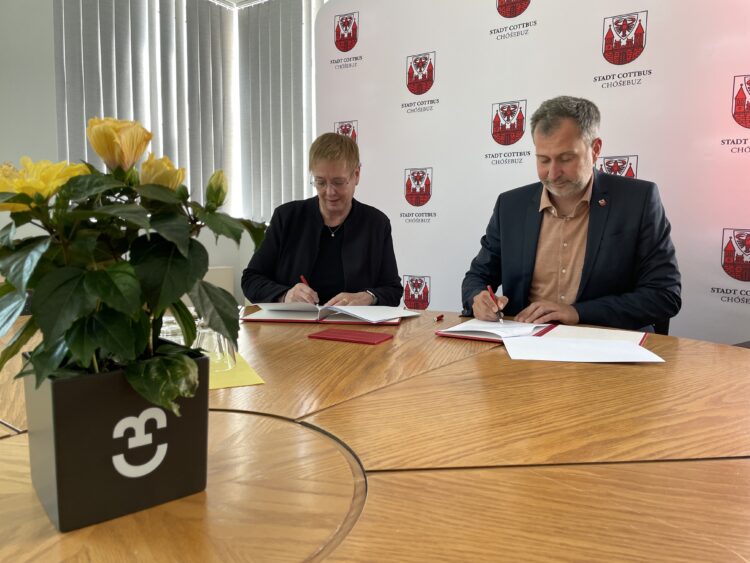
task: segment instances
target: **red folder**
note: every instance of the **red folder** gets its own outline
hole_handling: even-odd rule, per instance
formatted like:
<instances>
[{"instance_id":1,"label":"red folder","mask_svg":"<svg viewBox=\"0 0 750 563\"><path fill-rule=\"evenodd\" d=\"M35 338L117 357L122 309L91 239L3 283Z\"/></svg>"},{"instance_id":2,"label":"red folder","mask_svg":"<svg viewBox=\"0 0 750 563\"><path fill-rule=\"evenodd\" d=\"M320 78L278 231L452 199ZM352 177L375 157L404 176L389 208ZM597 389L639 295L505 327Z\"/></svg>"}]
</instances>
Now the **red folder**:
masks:
<instances>
[{"instance_id":1,"label":"red folder","mask_svg":"<svg viewBox=\"0 0 750 563\"><path fill-rule=\"evenodd\" d=\"M373 332L357 330L333 329L328 329L315 333L309 334L308 338L349 342L375 345L387 340L394 338L392 334L377 332Z\"/></svg>"}]
</instances>

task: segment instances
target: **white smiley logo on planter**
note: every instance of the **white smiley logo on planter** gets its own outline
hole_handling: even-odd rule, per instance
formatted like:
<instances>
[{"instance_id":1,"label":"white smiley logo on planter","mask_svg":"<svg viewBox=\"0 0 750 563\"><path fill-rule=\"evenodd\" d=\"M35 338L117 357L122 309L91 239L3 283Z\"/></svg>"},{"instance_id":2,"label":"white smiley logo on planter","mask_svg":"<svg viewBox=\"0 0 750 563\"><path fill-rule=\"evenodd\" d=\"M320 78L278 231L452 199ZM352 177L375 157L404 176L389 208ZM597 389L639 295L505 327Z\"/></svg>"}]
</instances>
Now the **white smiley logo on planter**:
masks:
<instances>
[{"instance_id":1,"label":"white smiley logo on planter","mask_svg":"<svg viewBox=\"0 0 750 563\"><path fill-rule=\"evenodd\" d=\"M167 424L167 419L164 411L154 406L143 411L138 417L132 416L124 418L117 423L113 432L113 439L123 438L127 428L132 428L135 432L134 436L128 439L128 449L149 445L153 442L152 434L145 431L146 421L155 420L158 429L165 428ZM167 450L167 444L159 444L153 457L147 462L141 465L133 465L127 462L123 454L119 454L112 457L113 465L118 472L125 477L132 478L142 477L154 471L164 460Z\"/></svg>"}]
</instances>

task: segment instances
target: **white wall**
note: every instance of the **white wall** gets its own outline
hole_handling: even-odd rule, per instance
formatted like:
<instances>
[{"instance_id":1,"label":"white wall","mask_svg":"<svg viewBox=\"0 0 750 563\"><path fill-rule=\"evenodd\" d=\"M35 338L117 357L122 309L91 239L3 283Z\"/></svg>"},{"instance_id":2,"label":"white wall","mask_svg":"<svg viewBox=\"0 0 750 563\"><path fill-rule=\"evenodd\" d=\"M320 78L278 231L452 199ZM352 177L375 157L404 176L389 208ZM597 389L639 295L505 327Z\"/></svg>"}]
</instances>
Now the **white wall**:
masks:
<instances>
[{"instance_id":1,"label":"white wall","mask_svg":"<svg viewBox=\"0 0 750 563\"><path fill-rule=\"evenodd\" d=\"M53 2L49 0L0 0L0 137L0 162L10 161L16 164L21 156L27 155L36 160L41 159L57 160L58 155L55 98L54 42L53 23Z\"/></svg>"}]
</instances>

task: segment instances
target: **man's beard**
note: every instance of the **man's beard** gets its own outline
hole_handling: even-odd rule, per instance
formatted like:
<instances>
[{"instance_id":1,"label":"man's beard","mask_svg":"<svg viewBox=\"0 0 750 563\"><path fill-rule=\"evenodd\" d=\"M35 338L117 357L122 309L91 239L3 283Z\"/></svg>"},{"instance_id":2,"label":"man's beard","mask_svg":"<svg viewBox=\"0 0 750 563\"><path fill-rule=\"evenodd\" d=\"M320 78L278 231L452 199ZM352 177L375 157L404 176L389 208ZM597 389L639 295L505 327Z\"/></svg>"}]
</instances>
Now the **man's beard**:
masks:
<instances>
[{"instance_id":1,"label":"man's beard","mask_svg":"<svg viewBox=\"0 0 750 563\"><path fill-rule=\"evenodd\" d=\"M555 183L549 180L543 180L542 182L545 187L553 196L561 198L569 198L582 195L585 191L589 181L584 182L580 179L576 181L566 181L562 186L560 185L555 186Z\"/></svg>"}]
</instances>

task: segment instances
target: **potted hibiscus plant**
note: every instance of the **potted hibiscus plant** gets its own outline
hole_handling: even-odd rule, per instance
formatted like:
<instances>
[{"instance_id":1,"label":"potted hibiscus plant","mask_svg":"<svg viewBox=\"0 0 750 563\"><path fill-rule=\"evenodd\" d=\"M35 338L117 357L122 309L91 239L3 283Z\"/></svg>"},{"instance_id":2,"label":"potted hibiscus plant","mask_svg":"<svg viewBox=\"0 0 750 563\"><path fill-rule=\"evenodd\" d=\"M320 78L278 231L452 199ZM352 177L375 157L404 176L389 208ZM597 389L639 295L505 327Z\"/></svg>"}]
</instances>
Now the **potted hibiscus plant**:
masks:
<instances>
[{"instance_id":1,"label":"potted hibiscus plant","mask_svg":"<svg viewBox=\"0 0 750 563\"><path fill-rule=\"evenodd\" d=\"M213 173L200 201L192 200L184 183L184 169L175 167L166 156L158 158L151 154L137 167L152 135L137 122L94 118L88 122L87 139L109 169L102 172L88 164L53 163L22 158L19 169L6 165L0 168L0 210L10 212L10 221L0 231L0 273L5 278L0 287L0 337L16 326L17 330L0 356L0 368L41 332L40 342L27 353L19 377L25 376L32 480L42 503L59 530L69 530L203 490L206 478L208 360L191 347L196 337L196 320L182 299L187 294L203 324L236 343L239 329L237 300L230 293L203 280L208 268L208 251L196 238L204 228L238 243L246 230L256 238L264 226L220 212L228 190L222 171ZM184 346L159 339L163 316L172 315L183 332ZM30 298L30 315L17 322ZM20 227L34 234L20 238L15 235Z\"/></svg>"}]
</instances>

